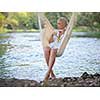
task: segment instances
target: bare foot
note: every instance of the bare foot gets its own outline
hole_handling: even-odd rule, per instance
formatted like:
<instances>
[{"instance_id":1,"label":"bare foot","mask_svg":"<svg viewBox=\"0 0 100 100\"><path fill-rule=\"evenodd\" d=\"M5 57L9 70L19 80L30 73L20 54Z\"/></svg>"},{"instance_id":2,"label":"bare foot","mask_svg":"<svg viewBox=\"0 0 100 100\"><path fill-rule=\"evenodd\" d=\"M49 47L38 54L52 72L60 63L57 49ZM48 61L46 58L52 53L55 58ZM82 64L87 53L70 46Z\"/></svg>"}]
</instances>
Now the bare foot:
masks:
<instances>
[{"instance_id":1,"label":"bare foot","mask_svg":"<svg viewBox=\"0 0 100 100\"><path fill-rule=\"evenodd\" d=\"M47 73L44 79L44 81L48 81L50 75L51 74Z\"/></svg>"},{"instance_id":2,"label":"bare foot","mask_svg":"<svg viewBox=\"0 0 100 100\"><path fill-rule=\"evenodd\" d=\"M56 77L52 77L51 76L52 80L56 79Z\"/></svg>"},{"instance_id":3,"label":"bare foot","mask_svg":"<svg viewBox=\"0 0 100 100\"><path fill-rule=\"evenodd\" d=\"M55 79L56 77L54 73L51 73L51 79Z\"/></svg>"},{"instance_id":4,"label":"bare foot","mask_svg":"<svg viewBox=\"0 0 100 100\"><path fill-rule=\"evenodd\" d=\"M57 78L56 77L49 77L49 80L53 80Z\"/></svg>"}]
</instances>

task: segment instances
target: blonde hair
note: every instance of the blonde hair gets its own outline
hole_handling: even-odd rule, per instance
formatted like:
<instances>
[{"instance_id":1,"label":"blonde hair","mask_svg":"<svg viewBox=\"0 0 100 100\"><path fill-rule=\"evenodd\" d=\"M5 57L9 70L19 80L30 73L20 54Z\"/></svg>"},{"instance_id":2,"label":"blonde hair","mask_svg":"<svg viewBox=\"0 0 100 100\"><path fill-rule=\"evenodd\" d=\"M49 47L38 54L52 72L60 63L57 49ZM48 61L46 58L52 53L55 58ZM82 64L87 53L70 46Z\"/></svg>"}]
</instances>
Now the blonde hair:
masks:
<instances>
[{"instance_id":1,"label":"blonde hair","mask_svg":"<svg viewBox=\"0 0 100 100\"><path fill-rule=\"evenodd\" d=\"M66 27L68 24L68 22L65 17L61 17L56 21L63 21L65 24Z\"/></svg>"}]
</instances>

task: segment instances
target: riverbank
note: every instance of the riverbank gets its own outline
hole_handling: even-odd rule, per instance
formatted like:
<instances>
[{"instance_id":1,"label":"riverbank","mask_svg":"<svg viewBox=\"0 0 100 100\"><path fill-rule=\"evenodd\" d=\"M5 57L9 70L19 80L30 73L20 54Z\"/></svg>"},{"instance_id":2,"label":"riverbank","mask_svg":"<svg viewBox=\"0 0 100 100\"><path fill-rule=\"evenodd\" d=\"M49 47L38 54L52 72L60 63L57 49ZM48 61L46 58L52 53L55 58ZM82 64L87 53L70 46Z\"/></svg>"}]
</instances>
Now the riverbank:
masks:
<instances>
[{"instance_id":1,"label":"riverbank","mask_svg":"<svg viewBox=\"0 0 100 100\"><path fill-rule=\"evenodd\" d=\"M2 29L4 30L0 30L0 34L11 33L24 33L22 32L26 33L24 32L31 32L29 33L34 32L39 32L39 30L37 29L32 29L28 30L20 29L13 30L9 29Z\"/></svg>"},{"instance_id":2,"label":"riverbank","mask_svg":"<svg viewBox=\"0 0 100 100\"><path fill-rule=\"evenodd\" d=\"M100 32L73 32L72 37L83 37L96 38L100 38Z\"/></svg>"},{"instance_id":3,"label":"riverbank","mask_svg":"<svg viewBox=\"0 0 100 100\"><path fill-rule=\"evenodd\" d=\"M83 30L73 29L73 30L72 34L73 32L72 37L85 37L96 38L100 38L100 32L94 32L86 30ZM39 32L37 33L41 32L37 29L23 30L24 29L11 30L5 29L4 31L0 32L0 34L13 33L36 33ZM75 33L75 34L74 35L74 33Z\"/></svg>"},{"instance_id":4,"label":"riverbank","mask_svg":"<svg viewBox=\"0 0 100 100\"><path fill-rule=\"evenodd\" d=\"M10 79L0 79L0 87L100 87L100 74L97 73L93 74L89 74L86 72L85 72L81 75L83 76L77 77L72 77L58 78L54 79L53 81L51 78L48 82L44 83L43 81L39 82L38 82L34 80L17 79L14 78Z\"/></svg>"}]
</instances>

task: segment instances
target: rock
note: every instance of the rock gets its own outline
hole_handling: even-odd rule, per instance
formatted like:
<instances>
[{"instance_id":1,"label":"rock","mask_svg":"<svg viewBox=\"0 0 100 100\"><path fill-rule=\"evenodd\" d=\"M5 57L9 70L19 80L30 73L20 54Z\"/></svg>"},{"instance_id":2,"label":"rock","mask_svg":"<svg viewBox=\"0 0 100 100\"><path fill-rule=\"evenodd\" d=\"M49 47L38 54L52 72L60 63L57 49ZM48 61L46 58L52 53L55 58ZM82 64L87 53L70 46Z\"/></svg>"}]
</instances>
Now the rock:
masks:
<instances>
[{"instance_id":1,"label":"rock","mask_svg":"<svg viewBox=\"0 0 100 100\"><path fill-rule=\"evenodd\" d=\"M66 82L68 78L66 76L63 80L63 82Z\"/></svg>"},{"instance_id":2,"label":"rock","mask_svg":"<svg viewBox=\"0 0 100 100\"><path fill-rule=\"evenodd\" d=\"M84 80L82 80L78 81L79 84L83 84L84 82Z\"/></svg>"},{"instance_id":3,"label":"rock","mask_svg":"<svg viewBox=\"0 0 100 100\"><path fill-rule=\"evenodd\" d=\"M90 75L86 72L85 71L81 77L84 79L85 79Z\"/></svg>"},{"instance_id":4,"label":"rock","mask_svg":"<svg viewBox=\"0 0 100 100\"><path fill-rule=\"evenodd\" d=\"M30 82L30 87L34 87L39 86L39 84L34 82L32 82L31 84Z\"/></svg>"},{"instance_id":5,"label":"rock","mask_svg":"<svg viewBox=\"0 0 100 100\"><path fill-rule=\"evenodd\" d=\"M86 71L85 73L83 73L81 77L70 77L60 78L52 79L48 80L45 84L43 81L38 82L34 80L17 79L13 78L9 79L1 79L0 77L0 87L100 87L100 74L96 73L94 75L90 74L89 75Z\"/></svg>"},{"instance_id":6,"label":"rock","mask_svg":"<svg viewBox=\"0 0 100 100\"><path fill-rule=\"evenodd\" d=\"M79 77L72 77L71 79L73 82L78 80L76 79Z\"/></svg>"},{"instance_id":7,"label":"rock","mask_svg":"<svg viewBox=\"0 0 100 100\"><path fill-rule=\"evenodd\" d=\"M100 77L100 74L96 73L95 72L94 76L99 77Z\"/></svg>"},{"instance_id":8,"label":"rock","mask_svg":"<svg viewBox=\"0 0 100 100\"><path fill-rule=\"evenodd\" d=\"M65 83L61 84L61 87L66 87L67 86L67 82L63 82Z\"/></svg>"},{"instance_id":9,"label":"rock","mask_svg":"<svg viewBox=\"0 0 100 100\"><path fill-rule=\"evenodd\" d=\"M57 83L55 83L57 84L53 83L49 85L52 87L52 86L55 87L59 87Z\"/></svg>"},{"instance_id":10,"label":"rock","mask_svg":"<svg viewBox=\"0 0 100 100\"><path fill-rule=\"evenodd\" d=\"M93 82L92 83L88 85L91 87L93 87L97 85L95 84L97 83Z\"/></svg>"},{"instance_id":11,"label":"rock","mask_svg":"<svg viewBox=\"0 0 100 100\"><path fill-rule=\"evenodd\" d=\"M84 78L80 77L76 80L79 81L84 80L82 79Z\"/></svg>"},{"instance_id":12,"label":"rock","mask_svg":"<svg viewBox=\"0 0 100 100\"><path fill-rule=\"evenodd\" d=\"M77 83L76 82L75 87L81 87L83 85L78 83Z\"/></svg>"},{"instance_id":13,"label":"rock","mask_svg":"<svg viewBox=\"0 0 100 100\"><path fill-rule=\"evenodd\" d=\"M90 74L90 77L93 78L94 78L94 75Z\"/></svg>"},{"instance_id":14,"label":"rock","mask_svg":"<svg viewBox=\"0 0 100 100\"><path fill-rule=\"evenodd\" d=\"M64 86L69 87L70 85L70 83L66 83L66 85Z\"/></svg>"},{"instance_id":15,"label":"rock","mask_svg":"<svg viewBox=\"0 0 100 100\"><path fill-rule=\"evenodd\" d=\"M69 82L73 79L69 78L68 77L67 82Z\"/></svg>"}]
</instances>

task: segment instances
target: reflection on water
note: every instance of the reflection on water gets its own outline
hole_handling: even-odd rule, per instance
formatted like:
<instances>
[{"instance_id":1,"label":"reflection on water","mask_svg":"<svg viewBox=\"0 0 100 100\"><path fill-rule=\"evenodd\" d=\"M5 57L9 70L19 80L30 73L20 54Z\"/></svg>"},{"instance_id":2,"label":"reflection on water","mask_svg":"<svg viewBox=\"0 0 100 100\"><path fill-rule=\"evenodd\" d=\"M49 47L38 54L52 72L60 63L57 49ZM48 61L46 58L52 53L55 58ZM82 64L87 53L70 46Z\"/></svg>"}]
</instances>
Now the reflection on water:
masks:
<instances>
[{"instance_id":1,"label":"reflection on water","mask_svg":"<svg viewBox=\"0 0 100 100\"><path fill-rule=\"evenodd\" d=\"M8 78L13 77L21 79L29 79L38 80L38 81L43 79L46 72L47 68L43 54L43 52L40 40L39 39L39 33L12 33L8 34L4 34L0 35L0 77L4 78L6 77ZM92 38L71 38L67 47L64 52L63 56L60 57L56 59L56 62L54 66L54 72L56 73L57 77L74 76L79 76L85 71L87 71L89 73L93 73L97 72L100 73L100 39Z\"/></svg>"}]
</instances>

